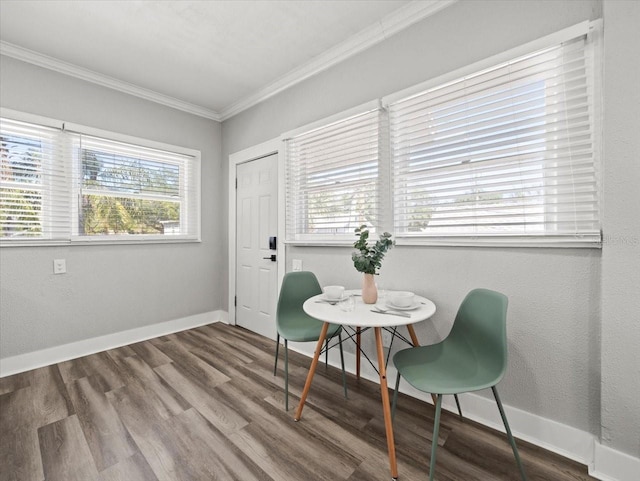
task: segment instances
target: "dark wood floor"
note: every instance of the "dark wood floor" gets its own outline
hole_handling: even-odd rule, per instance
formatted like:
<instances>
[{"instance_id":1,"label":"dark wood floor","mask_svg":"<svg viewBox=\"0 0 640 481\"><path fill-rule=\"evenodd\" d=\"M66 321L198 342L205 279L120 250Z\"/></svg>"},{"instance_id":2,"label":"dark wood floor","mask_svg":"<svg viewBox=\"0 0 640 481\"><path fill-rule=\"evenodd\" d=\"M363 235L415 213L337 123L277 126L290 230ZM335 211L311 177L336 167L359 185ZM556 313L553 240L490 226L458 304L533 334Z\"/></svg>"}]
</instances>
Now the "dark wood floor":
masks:
<instances>
[{"instance_id":1,"label":"dark wood floor","mask_svg":"<svg viewBox=\"0 0 640 481\"><path fill-rule=\"evenodd\" d=\"M339 370L319 368L300 423L293 422L293 410L284 412L282 361L277 378L273 376L274 342L239 328L217 323L0 379L0 480L94 481L181 480L373 481L390 479L378 385L348 377L349 399L344 401ZM517 469L505 437L471 421L462 421L452 414L444 412L439 440L437 480L518 480ZM400 481L426 480L431 444L432 406L401 395L395 425ZM530 480L591 480L584 466L520 441L520 452ZM309 358L290 353L291 405L295 409L308 368Z\"/></svg>"}]
</instances>

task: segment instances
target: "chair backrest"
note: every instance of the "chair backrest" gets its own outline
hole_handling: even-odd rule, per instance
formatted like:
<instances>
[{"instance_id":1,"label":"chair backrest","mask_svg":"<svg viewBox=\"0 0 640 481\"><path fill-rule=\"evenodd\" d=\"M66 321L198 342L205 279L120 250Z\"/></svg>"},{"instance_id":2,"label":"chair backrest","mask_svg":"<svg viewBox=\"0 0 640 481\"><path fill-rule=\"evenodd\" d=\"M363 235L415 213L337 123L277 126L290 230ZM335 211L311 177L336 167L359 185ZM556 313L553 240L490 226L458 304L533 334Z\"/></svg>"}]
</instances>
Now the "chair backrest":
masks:
<instances>
[{"instance_id":1,"label":"chair backrest","mask_svg":"<svg viewBox=\"0 0 640 481\"><path fill-rule=\"evenodd\" d=\"M475 289L468 293L460 306L451 332L447 338L454 342L460 342L466 344L474 353L478 362L478 367L495 375L496 383L501 380L506 370L507 362L506 316L508 304L508 300L506 296L498 292L486 289Z\"/></svg>"},{"instance_id":2,"label":"chair backrest","mask_svg":"<svg viewBox=\"0 0 640 481\"><path fill-rule=\"evenodd\" d=\"M310 318L304 312L302 306L305 301L311 297L322 293L322 289L316 277L312 272L306 271L296 271L288 273L284 276L280 292L277 308L276 321L278 328L288 321L298 318Z\"/></svg>"}]
</instances>

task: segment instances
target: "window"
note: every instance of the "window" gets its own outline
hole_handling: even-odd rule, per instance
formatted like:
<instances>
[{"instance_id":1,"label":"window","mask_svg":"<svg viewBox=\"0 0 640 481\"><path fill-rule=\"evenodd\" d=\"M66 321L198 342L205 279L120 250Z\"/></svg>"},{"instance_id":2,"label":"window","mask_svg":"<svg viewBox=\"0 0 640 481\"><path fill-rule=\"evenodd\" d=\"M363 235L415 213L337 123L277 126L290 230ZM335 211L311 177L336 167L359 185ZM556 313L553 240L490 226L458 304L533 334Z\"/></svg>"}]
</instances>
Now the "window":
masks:
<instances>
[{"instance_id":1,"label":"window","mask_svg":"<svg viewBox=\"0 0 640 481\"><path fill-rule=\"evenodd\" d=\"M189 204L187 196L189 183L193 183L189 157L181 155L83 135L79 137L78 150L82 173L79 191L78 236L127 235L180 235L189 232L189 210L195 210L195 206Z\"/></svg>"},{"instance_id":2,"label":"window","mask_svg":"<svg viewBox=\"0 0 640 481\"><path fill-rule=\"evenodd\" d=\"M295 243L352 243L354 229L364 223L373 230L391 230L400 243L459 245L575 246L600 247L599 122L600 115L599 76L600 22L585 22L435 80L381 99L387 110L378 108L378 101L282 136L286 143L286 240Z\"/></svg>"},{"instance_id":3,"label":"window","mask_svg":"<svg viewBox=\"0 0 640 481\"><path fill-rule=\"evenodd\" d=\"M439 240L457 238L466 241L513 238L544 241L599 242L600 235L594 101L594 67L587 37L583 36L494 66L389 103L393 181L394 229L397 237Z\"/></svg>"},{"instance_id":4,"label":"window","mask_svg":"<svg viewBox=\"0 0 640 481\"><path fill-rule=\"evenodd\" d=\"M63 140L60 136L61 123L58 128L52 123L48 125L37 125L2 118L0 128L0 239L16 241L29 240L57 240L69 235L70 218L57 215L57 210L67 211L69 204L68 183L68 166L58 160L66 154Z\"/></svg>"},{"instance_id":5,"label":"window","mask_svg":"<svg viewBox=\"0 0 640 481\"><path fill-rule=\"evenodd\" d=\"M355 228L363 224L375 229L381 223L380 200L380 108L376 107L309 130L286 137L286 227L287 241L334 241L342 239L352 240Z\"/></svg>"},{"instance_id":6,"label":"window","mask_svg":"<svg viewBox=\"0 0 640 481\"><path fill-rule=\"evenodd\" d=\"M126 242L180 240L197 240L199 236L199 152L178 148L67 124L49 122L45 125L11 119L3 115L0 132L1 146L0 236L3 246L78 241Z\"/></svg>"}]
</instances>

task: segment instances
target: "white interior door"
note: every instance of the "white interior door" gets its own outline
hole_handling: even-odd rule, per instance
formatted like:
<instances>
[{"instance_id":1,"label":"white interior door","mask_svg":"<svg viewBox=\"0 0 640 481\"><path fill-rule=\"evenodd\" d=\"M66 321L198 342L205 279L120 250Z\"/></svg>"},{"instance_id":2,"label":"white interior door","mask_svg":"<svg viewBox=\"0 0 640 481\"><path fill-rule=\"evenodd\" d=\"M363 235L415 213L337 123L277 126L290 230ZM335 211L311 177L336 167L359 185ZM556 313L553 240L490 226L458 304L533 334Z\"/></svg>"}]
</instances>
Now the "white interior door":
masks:
<instances>
[{"instance_id":1,"label":"white interior door","mask_svg":"<svg viewBox=\"0 0 640 481\"><path fill-rule=\"evenodd\" d=\"M237 183L236 196L236 324L273 339L276 335L275 314L277 299L277 263L276 250L272 249L269 240L277 235L277 155L272 155L237 165L236 172Z\"/></svg>"}]
</instances>

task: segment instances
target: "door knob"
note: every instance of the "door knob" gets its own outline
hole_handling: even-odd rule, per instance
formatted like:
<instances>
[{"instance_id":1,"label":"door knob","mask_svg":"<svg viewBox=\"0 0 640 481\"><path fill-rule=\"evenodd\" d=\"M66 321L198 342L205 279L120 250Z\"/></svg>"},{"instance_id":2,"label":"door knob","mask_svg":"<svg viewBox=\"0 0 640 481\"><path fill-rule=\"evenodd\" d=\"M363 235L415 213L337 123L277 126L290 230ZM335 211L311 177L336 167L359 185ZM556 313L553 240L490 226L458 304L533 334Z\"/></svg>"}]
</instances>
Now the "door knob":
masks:
<instances>
[{"instance_id":1,"label":"door knob","mask_svg":"<svg viewBox=\"0 0 640 481\"><path fill-rule=\"evenodd\" d=\"M276 262L276 255L274 254L272 255L271 255L267 257L263 257L263 259L271 260L272 262Z\"/></svg>"}]
</instances>

